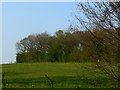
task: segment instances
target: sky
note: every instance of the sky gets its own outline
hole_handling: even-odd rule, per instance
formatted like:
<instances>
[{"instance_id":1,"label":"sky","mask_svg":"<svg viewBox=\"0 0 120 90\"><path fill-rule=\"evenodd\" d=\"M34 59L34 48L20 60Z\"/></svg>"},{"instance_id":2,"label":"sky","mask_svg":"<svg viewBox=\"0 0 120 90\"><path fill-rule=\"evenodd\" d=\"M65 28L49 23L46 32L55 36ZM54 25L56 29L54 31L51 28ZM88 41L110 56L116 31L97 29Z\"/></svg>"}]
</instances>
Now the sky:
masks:
<instances>
[{"instance_id":1,"label":"sky","mask_svg":"<svg viewBox=\"0 0 120 90\"><path fill-rule=\"evenodd\" d=\"M15 46L18 41L26 37L31 34L46 32L47 32L51 35L52 35L58 30L66 30L69 26L71 22L72 21L68 21L71 20L75 17L72 16L72 14L75 10L75 8L76 6L74 2L6 2L2 3L2 63L11 62L15 62L16 58L16 46Z\"/></svg>"},{"instance_id":2,"label":"sky","mask_svg":"<svg viewBox=\"0 0 120 90\"><path fill-rule=\"evenodd\" d=\"M0 13L0 62L2 59L2 13ZM0 1L0 12L2 12L2 3Z\"/></svg>"}]
</instances>

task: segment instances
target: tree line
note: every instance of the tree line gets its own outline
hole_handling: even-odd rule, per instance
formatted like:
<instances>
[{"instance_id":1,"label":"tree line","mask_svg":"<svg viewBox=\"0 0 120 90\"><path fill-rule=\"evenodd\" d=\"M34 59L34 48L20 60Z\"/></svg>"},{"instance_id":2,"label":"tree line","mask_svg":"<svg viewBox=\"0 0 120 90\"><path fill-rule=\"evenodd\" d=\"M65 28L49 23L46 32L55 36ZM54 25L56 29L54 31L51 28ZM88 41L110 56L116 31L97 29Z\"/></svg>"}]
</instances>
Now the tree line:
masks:
<instances>
[{"instance_id":1,"label":"tree line","mask_svg":"<svg viewBox=\"0 0 120 90\"><path fill-rule=\"evenodd\" d=\"M108 39L107 36L109 37L109 33L108 35L105 31L98 30L96 29L91 32L98 36L105 36L105 37L100 39L102 39L104 45L99 44L99 41L98 41L93 37L89 31L80 31L76 30L73 28L71 28L74 32L58 30L55 34L55 35L52 36L45 32L40 34L33 34L26 37L18 42L17 43L16 45L17 49L17 53L16 60L18 63L27 62L93 62L95 61L93 57L98 55L95 53L98 47L98 46L95 45L99 45L101 50L101 54L103 52L104 56L106 57L110 57L114 59L115 60L117 60L117 52L115 52L115 48L111 47L109 44L105 43L104 44L104 40ZM117 41L114 41L114 38L113 40L114 44L117 44ZM111 32L116 33L116 31L112 30L111 31ZM114 54L114 56L110 56L110 53ZM116 46L116 51L117 51L117 47ZM103 49L104 51L102 51Z\"/></svg>"}]
</instances>

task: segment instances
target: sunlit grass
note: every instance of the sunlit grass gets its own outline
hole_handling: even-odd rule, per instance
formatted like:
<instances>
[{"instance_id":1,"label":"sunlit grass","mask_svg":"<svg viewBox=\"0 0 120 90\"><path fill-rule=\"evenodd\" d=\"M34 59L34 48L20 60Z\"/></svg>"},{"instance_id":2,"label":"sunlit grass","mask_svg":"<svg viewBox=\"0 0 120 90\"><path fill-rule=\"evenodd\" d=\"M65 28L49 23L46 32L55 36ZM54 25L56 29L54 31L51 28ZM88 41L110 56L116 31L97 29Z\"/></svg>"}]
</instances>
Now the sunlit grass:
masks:
<instances>
[{"instance_id":1,"label":"sunlit grass","mask_svg":"<svg viewBox=\"0 0 120 90\"><path fill-rule=\"evenodd\" d=\"M55 88L74 88L80 86L78 87L85 88L92 88L96 87L97 88L101 87L102 88L104 87L109 88L114 87L118 87L117 82L111 79L105 74L99 70L100 69L95 68L95 64L93 63L18 63L14 64L5 64L1 67L3 68L4 79L7 88L50 88L49 83L45 76L46 74L53 82L53 84ZM4 88L4 85L3 86Z\"/></svg>"}]
</instances>

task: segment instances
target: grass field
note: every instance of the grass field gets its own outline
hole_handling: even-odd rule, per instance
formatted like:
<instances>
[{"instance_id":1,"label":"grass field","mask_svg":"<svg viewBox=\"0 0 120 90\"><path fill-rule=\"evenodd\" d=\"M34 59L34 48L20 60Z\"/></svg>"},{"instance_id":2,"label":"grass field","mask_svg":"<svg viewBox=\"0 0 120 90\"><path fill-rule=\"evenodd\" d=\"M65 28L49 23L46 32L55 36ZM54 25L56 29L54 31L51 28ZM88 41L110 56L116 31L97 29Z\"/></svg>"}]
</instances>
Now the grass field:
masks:
<instances>
[{"instance_id":1,"label":"grass field","mask_svg":"<svg viewBox=\"0 0 120 90\"><path fill-rule=\"evenodd\" d=\"M109 78L109 77L99 70L100 69L95 68L95 64L91 63L18 63L14 64L3 64L2 67L2 74L4 74L3 81L3 89L4 87L9 88L51 88L50 83L49 81L52 80L54 89L55 88L75 88L79 86L81 88L114 88L119 87L118 84L118 82ZM50 79L50 80L45 76L46 74Z\"/></svg>"}]
</instances>

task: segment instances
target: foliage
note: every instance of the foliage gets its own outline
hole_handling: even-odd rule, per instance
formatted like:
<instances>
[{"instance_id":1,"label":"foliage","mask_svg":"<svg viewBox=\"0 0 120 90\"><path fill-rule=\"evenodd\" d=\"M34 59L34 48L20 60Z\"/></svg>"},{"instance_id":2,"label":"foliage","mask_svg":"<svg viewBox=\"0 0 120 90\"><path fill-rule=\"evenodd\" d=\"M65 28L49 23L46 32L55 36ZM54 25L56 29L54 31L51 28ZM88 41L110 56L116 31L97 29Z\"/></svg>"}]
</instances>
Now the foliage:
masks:
<instances>
[{"instance_id":1,"label":"foliage","mask_svg":"<svg viewBox=\"0 0 120 90\"><path fill-rule=\"evenodd\" d=\"M109 57L113 59L113 61L114 61L118 60L117 53L117 48L110 45L111 44L106 43L103 41L104 45L103 44L101 45L100 41L94 38L89 31L77 31L72 33L65 31L67 32L63 32L62 30L58 30L60 31L57 31L55 36L50 36L49 34L45 33L33 35L30 35L27 37L18 42L16 46L17 46L17 54L16 59L18 63L29 62L96 62L96 58L92 58L98 56L96 52L98 49L99 46L102 51L98 51L101 52L104 56L105 57ZM92 31L93 34L97 36L103 40L107 40L109 36L109 38L111 38L107 32L100 30L96 30L96 29ZM117 40L116 42L113 38L113 43L117 45ZM114 33L116 31L112 30L110 30ZM114 55L111 55L112 54Z\"/></svg>"}]
</instances>

